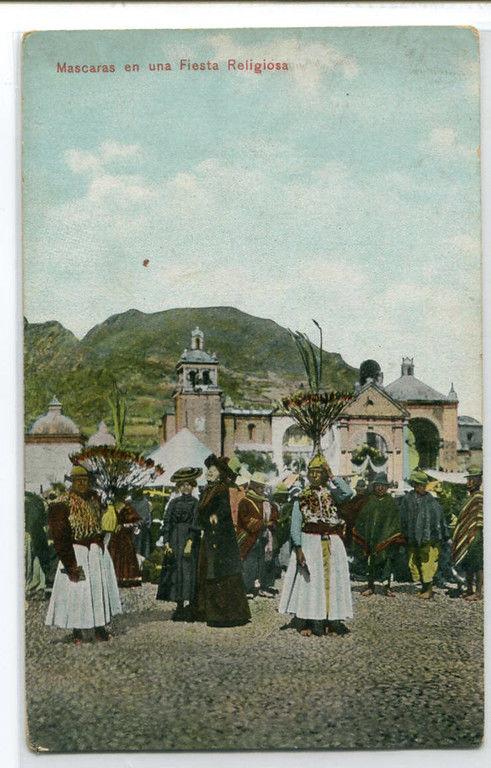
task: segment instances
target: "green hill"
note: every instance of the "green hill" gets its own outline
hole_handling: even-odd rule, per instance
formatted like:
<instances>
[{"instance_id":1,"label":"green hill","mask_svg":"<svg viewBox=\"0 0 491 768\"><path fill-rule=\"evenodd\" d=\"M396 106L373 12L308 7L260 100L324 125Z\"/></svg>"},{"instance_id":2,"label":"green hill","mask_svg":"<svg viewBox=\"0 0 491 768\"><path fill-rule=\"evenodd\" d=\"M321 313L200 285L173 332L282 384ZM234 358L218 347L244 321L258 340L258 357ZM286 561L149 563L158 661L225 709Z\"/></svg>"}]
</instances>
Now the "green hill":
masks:
<instances>
[{"instance_id":1,"label":"green hill","mask_svg":"<svg viewBox=\"0 0 491 768\"><path fill-rule=\"evenodd\" d=\"M25 321L24 347L25 351L25 412L26 428L47 409L47 405L54 393L63 402L63 411L77 422L85 433L90 434L102 417L110 424L110 413L106 398L113 378L126 391L128 404L128 440L136 446L147 447L157 441L157 428L164 409L171 405L175 379L175 365L185 347L189 347L191 332L198 325L204 333L206 350L216 353L220 364L219 383L224 392L238 406L253 405L267 407L298 386L306 378L294 343L287 330L273 321L256 317L230 307L193 308L182 308L147 314L134 310L113 316L92 328L81 341L56 321L34 324ZM324 385L328 388L351 389L358 372L345 363L339 354L324 352Z\"/></svg>"}]
</instances>

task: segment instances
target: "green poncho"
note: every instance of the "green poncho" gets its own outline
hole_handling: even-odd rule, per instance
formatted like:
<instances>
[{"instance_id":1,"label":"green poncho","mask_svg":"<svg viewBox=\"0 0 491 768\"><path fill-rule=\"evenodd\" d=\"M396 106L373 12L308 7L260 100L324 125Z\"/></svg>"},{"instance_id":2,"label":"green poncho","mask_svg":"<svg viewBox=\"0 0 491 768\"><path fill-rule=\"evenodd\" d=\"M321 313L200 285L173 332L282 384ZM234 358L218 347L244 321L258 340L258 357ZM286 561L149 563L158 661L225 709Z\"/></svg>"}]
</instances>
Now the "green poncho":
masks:
<instances>
[{"instance_id":1,"label":"green poncho","mask_svg":"<svg viewBox=\"0 0 491 768\"><path fill-rule=\"evenodd\" d=\"M399 514L395 500L388 493L381 497L371 495L360 513L353 530L353 540L360 545L368 556L382 554L390 545L402 544L404 540L400 528Z\"/></svg>"}]
</instances>

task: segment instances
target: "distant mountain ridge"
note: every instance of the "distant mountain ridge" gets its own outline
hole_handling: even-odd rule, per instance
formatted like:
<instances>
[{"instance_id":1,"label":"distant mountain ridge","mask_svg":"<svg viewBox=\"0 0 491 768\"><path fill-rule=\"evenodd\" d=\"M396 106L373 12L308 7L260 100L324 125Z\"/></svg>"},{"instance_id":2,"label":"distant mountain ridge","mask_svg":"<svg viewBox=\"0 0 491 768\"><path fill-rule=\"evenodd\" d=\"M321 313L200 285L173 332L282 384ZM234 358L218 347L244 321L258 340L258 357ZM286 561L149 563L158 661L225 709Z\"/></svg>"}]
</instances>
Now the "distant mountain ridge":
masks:
<instances>
[{"instance_id":1,"label":"distant mountain ridge","mask_svg":"<svg viewBox=\"0 0 491 768\"><path fill-rule=\"evenodd\" d=\"M175 366L183 350L190 346L191 332L198 325L204 333L206 350L216 353L220 364L219 385L236 406L257 405L270 408L285 394L297 388L305 375L297 350L288 330L271 320L255 317L232 307L175 308L149 314L134 310L114 315L94 327L80 340L57 321L24 324L25 386L25 420L27 429L34 419L46 411L49 401L54 394L62 401L64 411L87 433L93 431L100 418L110 423L110 413L106 398L113 378L126 391L128 406L128 440L142 448L156 442L158 424L165 408L171 405L175 381ZM323 383L327 388L351 390L357 377L357 369L347 365L338 353L323 352Z\"/></svg>"}]
</instances>

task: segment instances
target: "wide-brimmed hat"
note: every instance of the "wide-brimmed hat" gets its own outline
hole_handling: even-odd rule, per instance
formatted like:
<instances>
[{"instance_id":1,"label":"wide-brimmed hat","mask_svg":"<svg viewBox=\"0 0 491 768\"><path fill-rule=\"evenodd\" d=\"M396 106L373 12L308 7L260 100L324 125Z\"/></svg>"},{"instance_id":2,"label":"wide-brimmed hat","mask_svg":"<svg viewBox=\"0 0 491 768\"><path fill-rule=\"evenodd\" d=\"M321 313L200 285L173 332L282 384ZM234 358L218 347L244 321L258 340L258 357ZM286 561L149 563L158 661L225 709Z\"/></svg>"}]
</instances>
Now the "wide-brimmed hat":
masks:
<instances>
[{"instance_id":1,"label":"wide-brimmed hat","mask_svg":"<svg viewBox=\"0 0 491 768\"><path fill-rule=\"evenodd\" d=\"M409 478L409 483L413 485L421 484L422 485L428 485L429 479L425 472L421 470L414 470L411 474Z\"/></svg>"},{"instance_id":2,"label":"wide-brimmed hat","mask_svg":"<svg viewBox=\"0 0 491 768\"><path fill-rule=\"evenodd\" d=\"M315 469L326 470L324 471L330 472L330 467L324 455L318 452L310 461L308 465L308 470Z\"/></svg>"},{"instance_id":3,"label":"wide-brimmed hat","mask_svg":"<svg viewBox=\"0 0 491 768\"><path fill-rule=\"evenodd\" d=\"M76 477L89 477L89 473L87 469L81 465L74 465L71 470L69 477L71 479L72 479Z\"/></svg>"},{"instance_id":4,"label":"wide-brimmed hat","mask_svg":"<svg viewBox=\"0 0 491 768\"><path fill-rule=\"evenodd\" d=\"M229 464L229 459L226 457L218 457L212 453L205 459L204 463L207 468L214 466L219 470L222 479L226 479L232 482L235 480L236 474L230 469Z\"/></svg>"},{"instance_id":5,"label":"wide-brimmed hat","mask_svg":"<svg viewBox=\"0 0 491 768\"><path fill-rule=\"evenodd\" d=\"M466 473L465 474L466 478L473 477L482 477L483 473L483 468L477 465L473 465L471 464L468 468Z\"/></svg>"},{"instance_id":6,"label":"wide-brimmed hat","mask_svg":"<svg viewBox=\"0 0 491 768\"><path fill-rule=\"evenodd\" d=\"M188 482L193 482L202 474L202 470L200 468L192 467L183 467L174 472L169 481L177 485Z\"/></svg>"},{"instance_id":7,"label":"wide-brimmed hat","mask_svg":"<svg viewBox=\"0 0 491 768\"><path fill-rule=\"evenodd\" d=\"M266 474L262 472L257 471L252 474L252 475L250 479L250 482L256 483L256 484L264 486L268 485L268 478Z\"/></svg>"},{"instance_id":8,"label":"wide-brimmed hat","mask_svg":"<svg viewBox=\"0 0 491 768\"><path fill-rule=\"evenodd\" d=\"M240 474L241 470L241 463L237 456L234 454L232 454L228 461L228 466L230 471L234 473L237 477Z\"/></svg>"},{"instance_id":9,"label":"wide-brimmed hat","mask_svg":"<svg viewBox=\"0 0 491 768\"><path fill-rule=\"evenodd\" d=\"M240 487L243 486L247 485L249 483L252 476L244 467L242 467L240 473L236 478L235 480L235 484Z\"/></svg>"},{"instance_id":10,"label":"wide-brimmed hat","mask_svg":"<svg viewBox=\"0 0 491 768\"><path fill-rule=\"evenodd\" d=\"M273 499L274 498L282 496L288 496L289 492L289 490L287 486L283 483L279 483L274 489L272 495Z\"/></svg>"},{"instance_id":11,"label":"wide-brimmed hat","mask_svg":"<svg viewBox=\"0 0 491 768\"><path fill-rule=\"evenodd\" d=\"M376 474L372 481L373 486L377 485L381 485L388 486L391 484L388 480L387 475L384 471L380 473Z\"/></svg>"}]
</instances>

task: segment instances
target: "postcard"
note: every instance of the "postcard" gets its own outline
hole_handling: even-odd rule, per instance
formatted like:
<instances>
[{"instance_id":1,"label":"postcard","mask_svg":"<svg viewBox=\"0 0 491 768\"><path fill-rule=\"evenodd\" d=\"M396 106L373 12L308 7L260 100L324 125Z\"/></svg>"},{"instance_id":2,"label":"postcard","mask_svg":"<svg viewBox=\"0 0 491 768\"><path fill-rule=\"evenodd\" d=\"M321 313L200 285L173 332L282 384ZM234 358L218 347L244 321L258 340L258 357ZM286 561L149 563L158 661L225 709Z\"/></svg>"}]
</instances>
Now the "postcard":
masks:
<instances>
[{"instance_id":1,"label":"postcard","mask_svg":"<svg viewBox=\"0 0 491 768\"><path fill-rule=\"evenodd\" d=\"M382 27L31 32L23 38L23 243L25 458L25 730L28 747L38 753L168 752L172 751L434 749L480 747L483 737L483 559L479 39L475 29L454 27Z\"/></svg>"}]
</instances>

